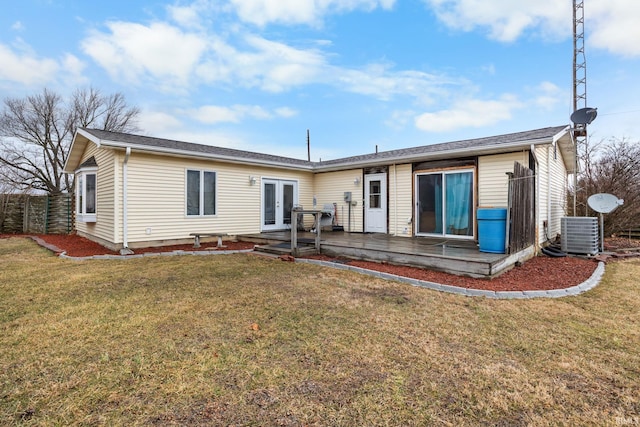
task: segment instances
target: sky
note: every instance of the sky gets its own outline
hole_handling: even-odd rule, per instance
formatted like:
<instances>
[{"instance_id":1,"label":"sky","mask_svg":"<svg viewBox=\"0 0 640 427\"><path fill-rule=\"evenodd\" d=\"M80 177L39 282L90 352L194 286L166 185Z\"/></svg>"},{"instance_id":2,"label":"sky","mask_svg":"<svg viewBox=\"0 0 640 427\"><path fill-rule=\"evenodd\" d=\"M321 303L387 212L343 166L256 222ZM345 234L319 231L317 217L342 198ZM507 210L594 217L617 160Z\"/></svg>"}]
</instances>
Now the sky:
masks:
<instances>
[{"instance_id":1,"label":"sky","mask_svg":"<svg viewBox=\"0 0 640 427\"><path fill-rule=\"evenodd\" d=\"M306 159L308 129L313 161L396 149L570 124L572 109L573 27L572 0L204 0L184 1L120 0L100 1L72 0L0 0L0 98L21 98L48 89L67 97L79 88L93 87L105 94L122 93L129 105L140 107L139 134ZM598 109L598 118L588 127L591 140L623 139L640 140L640 2L636 0L584 0L585 49L587 68L587 106Z\"/></svg>"}]
</instances>

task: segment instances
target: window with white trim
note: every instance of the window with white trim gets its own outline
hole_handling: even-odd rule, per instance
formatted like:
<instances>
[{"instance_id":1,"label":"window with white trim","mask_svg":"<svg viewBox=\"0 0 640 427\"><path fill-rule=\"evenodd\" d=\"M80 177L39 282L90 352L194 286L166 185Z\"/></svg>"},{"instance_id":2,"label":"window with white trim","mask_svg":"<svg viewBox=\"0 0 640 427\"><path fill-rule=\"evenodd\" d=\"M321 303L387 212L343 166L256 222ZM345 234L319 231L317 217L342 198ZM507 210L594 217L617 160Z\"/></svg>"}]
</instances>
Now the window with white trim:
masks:
<instances>
[{"instance_id":1,"label":"window with white trim","mask_svg":"<svg viewBox=\"0 0 640 427\"><path fill-rule=\"evenodd\" d=\"M76 178L76 220L80 222L96 222L97 200L97 167L87 167L77 170L75 174Z\"/></svg>"},{"instance_id":2,"label":"window with white trim","mask_svg":"<svg viewBox=\"0 0 640 427\"><path fill-rule=\"evenodd\" d=\"M216 214L216 185L217 177L216 172L200 170L192 170L190 169L186 171L186 216L212 216Z\"/></svg>"}]
</instances>

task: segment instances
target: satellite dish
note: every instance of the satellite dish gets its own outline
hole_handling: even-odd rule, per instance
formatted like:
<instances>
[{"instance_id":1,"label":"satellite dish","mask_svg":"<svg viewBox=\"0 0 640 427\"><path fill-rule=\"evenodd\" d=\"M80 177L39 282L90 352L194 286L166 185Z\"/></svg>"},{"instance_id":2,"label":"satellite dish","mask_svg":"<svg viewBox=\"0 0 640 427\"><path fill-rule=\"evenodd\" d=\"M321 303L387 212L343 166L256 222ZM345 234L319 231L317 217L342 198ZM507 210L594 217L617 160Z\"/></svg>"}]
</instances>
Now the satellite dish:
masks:
<instances>
[{"instance_id":1,"label":"satellite dish","mask_svg":"<svg viewBox=\"0 0 640 427\"><path fill-rule=\"evenodd\" d=\"M605 193L599 193L590 196L587 201L590 208L599 213L610 213L614 211L617 207L623 205L624 201L611 194Z\"/></svg>"},{"instance_id":2,"label":"satellite dish","mask_svg":"<svg viewBox=\"0 0 640 427\"><path fill-rule=\"evenodd\" d=\"M591 123L595 119L597 115L597 108L585 107L587 108L582 108L575 111L571 114L570 118L573 123L577 125L587 125Z\"/></svg>"}]
</instances>

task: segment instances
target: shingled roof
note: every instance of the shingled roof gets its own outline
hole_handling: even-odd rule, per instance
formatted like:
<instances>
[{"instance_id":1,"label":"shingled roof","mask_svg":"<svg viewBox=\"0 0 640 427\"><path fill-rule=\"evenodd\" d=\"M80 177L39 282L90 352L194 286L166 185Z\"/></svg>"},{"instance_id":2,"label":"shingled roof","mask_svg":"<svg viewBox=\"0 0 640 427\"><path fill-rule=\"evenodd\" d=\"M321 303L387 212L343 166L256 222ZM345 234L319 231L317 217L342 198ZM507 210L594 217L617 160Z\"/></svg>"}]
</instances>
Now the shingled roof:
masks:
<instances>
[{"instance_id":1,"label":"shingled roof","mask_svg":"<svg viewBox=\"0 0 640 427\"><path fill-rule=\"evenodd\" d=\"M313 162L287 157L173 140L93 129L79 129L76 138L80 135L100 146L135 149L172 155L192 156L222 161L275 166L285 168L299 169L319 172L344 169L351 167L363 167L400 162L407 162L477 155L512 151L529 148L531 144L550 143L564 134L565 152L571 139L566 136L568 126L556 126L522 132L472 139L386 151L318 162ZM71 158L82 154L70 153L68 167L73 167ZM565 159L566 164L570 164L569 159Z\"/></svg>"},{"instance_id":2,"label":"shingled roof","mask_svg":"<svg viewBox=\"0 0 640 427\"><path fill-rule=\"evenodd\" d=\"M298 166L311 166L312 163L304 160L253 152L208 145L138 135L122 133L93 129L82 129L86 132L96 137L101 141L111 143L120 143L124 146L133 146L146 147L178 153L191 153L214 157L244 159L250 161L262 161L272 163L288 164Z\"/></svg>"},{"instance_id":3,"label":"shingled roof","mask_svg":"<svg viewBox=\"0 0 640 427\"><path fill-rule=\"evenodd\" d=\"M497 150L503 150L509 147L528 147L532 144L552 142L553 138L565 130L568 126L555 126L534 130L488 137L413 147L355 156L317 163L323 167L372 163L390 163L400 160L407 161L422 158L439 158L446 157L454 153L462 156L466 151L470 156Z\"/></svg>"}]
</instances>

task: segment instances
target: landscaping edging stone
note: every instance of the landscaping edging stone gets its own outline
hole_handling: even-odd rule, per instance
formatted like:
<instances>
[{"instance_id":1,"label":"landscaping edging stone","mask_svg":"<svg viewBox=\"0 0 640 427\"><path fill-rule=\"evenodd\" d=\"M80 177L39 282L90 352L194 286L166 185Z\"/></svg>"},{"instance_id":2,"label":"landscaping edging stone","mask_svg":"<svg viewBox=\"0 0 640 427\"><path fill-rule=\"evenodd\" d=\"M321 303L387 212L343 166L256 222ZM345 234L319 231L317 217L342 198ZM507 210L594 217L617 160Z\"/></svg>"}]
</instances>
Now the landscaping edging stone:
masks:
<instances>
[{"instance_id":1,"label":"landscaping edging stone","mask_svg":"<svg viewBox=\"0 0 640 427\"><path fill-rule=\"evenodd\" d=\"M473 297L483 297L495 299L522 299L545 298L555 298L578 295L592 289L599 284L605 271L605 263L600 261L590 278L578 285L562 289L518 291L495 291L475 289L442 284L392 274L334 262L310 259L296 258L295 262L318 265L341 270L346 270L379 278L408 284L433 290ZM98 255L83 257L75 257L69 256L57 246L49 244L37 236L28 236L41 246L58 254L60 258L78 261L106 259L117 260L151 257L183 255L219 255L254 252L254 249L230 250L219 251L215 250L193 251L176 250L169 252L157 252L128 255Z\"/></svg>"},{"instance_id":2,"label":"landscaping edging stone","mask_svg":"<svg viewBox=\"0 0 640 427\"><path fill-rule=\"evenodd\" d=\"M522 299L545 298L555 298L578 295L592 289L599 284L605 271L605 263L600 261L590 278L578 285L562 289L521 291L495 291L466 288L409 278L348 265L327 261L308 259L296 259L296 262L318 265L342 270L346 270L384 279L408 284L433 290L456 294L474 297L483 297L495 299Z\"/></svg>"},{"instance_id":3,"label":"landscaping edging stone","mask_svg":"<svg viewBox=\"0 0 640 427\"><path fill-rule=\"evenodd\" d=\"M253 249L243 249L239 250L230 250L220 251L216 250L208 251L186 251L180 250L168 252L158 252L138 254L128 255L96 255L84 257L76 257L68 256L64 251L59 254L60 259L61 258L78 261L105 259L110 260L122 260L149 257L176 256L177 255L194 255L198 256L209 255L224 255L253 252Z\"/></svg>"}]
</instances>

